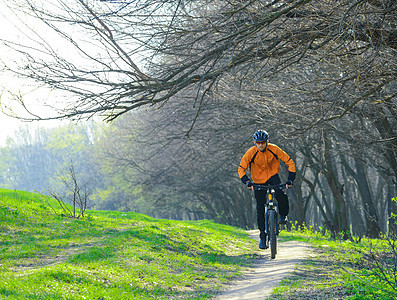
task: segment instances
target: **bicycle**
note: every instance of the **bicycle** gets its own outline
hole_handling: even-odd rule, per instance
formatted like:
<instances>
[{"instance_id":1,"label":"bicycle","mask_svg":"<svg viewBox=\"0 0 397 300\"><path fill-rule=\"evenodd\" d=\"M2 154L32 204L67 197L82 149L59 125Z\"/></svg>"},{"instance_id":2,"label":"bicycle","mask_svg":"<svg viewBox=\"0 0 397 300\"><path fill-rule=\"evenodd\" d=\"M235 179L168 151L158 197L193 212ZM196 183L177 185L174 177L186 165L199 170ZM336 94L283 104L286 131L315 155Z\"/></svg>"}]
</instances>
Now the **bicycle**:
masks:
<instances>
[{"instance_id":1,"label":"bicycle","mask_svg":"<svg viewBox=\"0 0 397 300\"><path fill-rule=\"evenodd\" d=\"M285 189L287 184L280 184L271 186L269 185L263 185L253 184L255 190L266 190L266 194L267 198L265 205L265 227L269 244L269 246L271 253L271 258L274 259L277 253L277 237L279 233L279 227L277 205L277 200L275 197L275 189L278 188Z\"/></svg>"}]
</instances>

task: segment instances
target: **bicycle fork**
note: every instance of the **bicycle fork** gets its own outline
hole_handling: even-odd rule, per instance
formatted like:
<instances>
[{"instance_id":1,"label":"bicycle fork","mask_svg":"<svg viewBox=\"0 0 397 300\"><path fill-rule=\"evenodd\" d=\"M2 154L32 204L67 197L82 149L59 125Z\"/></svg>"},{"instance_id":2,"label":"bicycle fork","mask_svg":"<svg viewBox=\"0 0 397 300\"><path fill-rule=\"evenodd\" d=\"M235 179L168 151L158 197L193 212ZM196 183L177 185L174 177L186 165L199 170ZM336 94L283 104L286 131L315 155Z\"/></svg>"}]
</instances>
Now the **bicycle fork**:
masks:
<instances>
[{"instance_id":1,"label":"bicycle fork","mask_svg":"<svg viewBox=\"0 0 397 300\"><path fill-rule=\"evenodd\" d=\"M275 215L275 219L278 220L277 206L276 205L273 199L274 199L273 194L273 190L272 193L268 193L267 197L267 201L265 205L265 227L268 238L269 238L269 230L270 232L269 223L269 211L272 210L274 211ZM278 237L279 231L279 224L277 220L275 223L275 232Z\"/></svg>"}]
</instances>

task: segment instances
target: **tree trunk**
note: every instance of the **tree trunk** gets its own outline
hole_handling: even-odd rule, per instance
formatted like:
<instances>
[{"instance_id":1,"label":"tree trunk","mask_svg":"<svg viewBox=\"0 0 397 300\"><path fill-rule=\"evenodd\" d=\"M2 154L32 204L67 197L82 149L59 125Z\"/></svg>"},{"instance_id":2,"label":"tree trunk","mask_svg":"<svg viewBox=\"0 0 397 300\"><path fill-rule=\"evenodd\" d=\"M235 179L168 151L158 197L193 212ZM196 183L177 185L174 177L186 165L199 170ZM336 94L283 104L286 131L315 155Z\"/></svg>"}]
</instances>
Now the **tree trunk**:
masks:
<instances>
[{"instance_id":1,"label":"tree trunk","mask_svg":"<svg viewBox=\"0 0 397 300\"><path fill-rule=\"evenodd\" d=\"M290 215L293 215L295 220L297 221L299 226L300 226L304 223L305 219L304 205L302 196L301 185L301 179L298 180L300 181L297 180L294 185L294 190L286 192L288 195L290 206Z\"/></svg>"},{"instance_id":2,"label":"tree trunk","mask_svg":"<svg viewBox=\"0 0 397 300\"><path fill-rule=\"evenodd\" d=\"M386 160L389 167L390 174L389 175L394 177L396 180L397 176L397 144L396 133L394 133L392 126L384 115L382 110L378 108L378 112L382 117L378 119L375 123L376 127L378 130L381 136L385 141L390 140L389 142L385 142L384 151L384 156Z\"/></svg>"},{"instance_id":3,"label":"tree trunk","mask_svg":"<svg viewBox=\"0 0 397 300\"><path fill-rule=\"evenodd\" d=\"M323 205L322 205L320 200L317 195L315 191L315 186L313 183L306 179L303 180L308 184L311 192L311 195L313 198L318 207L322 217L323 217L324 223L329 228L327 229L331 230L331 223L330 218L327 214L326 211L327 209L328 213L331 213L331 210L327 203L326 203ZM315 182L318 182L318 178L316 178ZM327 207L325 211L323 206Z\"/></svg>"},{"instance_id":4,"label":"tree trunk","mask_svg":"<svg viewBox=\"0 0 397 300\"><path fill-rule=\"evenodd\" d=\"M343 157L342 162L345 169L355 180L360 194L363 207L366 226L365 234L369 237L374 238L378 238L381 231L379 223L379 219L376 208L374 204L373 197L373 193L370 188L370 184L368 181L367 174L365 166L363 162L360 158L354 157L355 167L356 165L356 171L353 170L348 163Z\"/></svg>"},{"instance_id":5,"label":"tree trunk","mask_svg":"<svg viewBox=\"0 0 397 300\"><path fill-rule=\"evenodd\" d=\"M342 231L344 234L344 238L348 238L346 234L349 228L348 223L346 207L345 198L344 200L343 191L344 186L339 182L337 176L337 172L332 165L334 164L331 157L329 141L326 133L324 130L323 134L324 142L324 148L325 164L324 175L334 197L336 210L335 211L335 217L334 219L336 223L338 231Z\"/></svg>"},{"instance_id":6,"label":"tree trunk","mask_svg":"<svg viewBox=\"0 0 397 300\"><path fill-rule=\"evenodd\" d=\"M357 170L357 182L359 190L363 203L365 217L367 226L366 231L366 236L373 238L378 238L381 232L379 224L379 220L375 205L374 205L372 193L365 169L363 162L359 159L355 158L355 162Z\"/></svg>"}]
</instances>

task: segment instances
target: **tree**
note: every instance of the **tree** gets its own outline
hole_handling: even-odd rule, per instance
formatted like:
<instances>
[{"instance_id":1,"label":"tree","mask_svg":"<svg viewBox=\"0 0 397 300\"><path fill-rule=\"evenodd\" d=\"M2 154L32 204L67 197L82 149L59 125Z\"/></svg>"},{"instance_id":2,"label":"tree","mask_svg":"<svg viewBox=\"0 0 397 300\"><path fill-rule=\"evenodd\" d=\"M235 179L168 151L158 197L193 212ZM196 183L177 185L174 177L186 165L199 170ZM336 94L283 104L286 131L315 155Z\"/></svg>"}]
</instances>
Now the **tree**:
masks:
<instances>
[{"instance_id":1,"label":"tree","mask_svg":"<svg viewBox=\"0 0 397 300\"><path fill-rule=\"evenodd\" d=\"M325 121L343 117L356 106L365 102L367 98L376 95L379 102L393 110L388 104L395 96L395 73L396 65L395 52L397 48L395 31L396 9L393 0L321 1L304 0L264 2L260 1L241 2L237 1L177 1L145 0L136 5L135 1L104 1L91 3L79 0L72 7L68 2L60 0L42 5L38 2L24 0L18 9L46 25L68 44L68 53L63 53L38 33L28 45L6 41L9 46L27 58L19 64L20 69L10 68L20 75L30 78L55 90L66 91L73 96L54 118L90 116L101 113L111 120L124 113L141 106L165 102L189 88L197 90L193 100L202 103L206 94L230 72L251 80L257 75L268 76L303 65L311 65L318 91L337 90L339 95L328 106L329 110L319 118L309 121L311 126ZM322 72L315 74L317 66L333 65L338 74ZM303 89L313 87L313 77L305 85L299 84ZM69 49L73 49L80 60L73 59ZM19 99L21 104L25 104L23 99Z\"/></svg>"},{"instance_id":2,"label":"tree","mask_svg":"<svg viewBox=\"0 0 397 300\"><path fill-rule=\"evenodd\" d=\"M59 204L62 209L69 217L76 218L84 217L84 213L86 210L89 203L89 197L91 193L86 184L81 184L77 178L74 168L73 164L71 163L68 168L67 173L64 173L59 176L59 179L65 187L66 191L66 195L61 195L56 191L52 189L49 191L51 195ZM71 205L71 210L68 206L67 203Z\"/></svg>"},{"instance_id":3,"label":"tree","mask_svg":"<svg viewBox=\"0 0 397 300\"><path fill-rule=\"evenodd\" d=\"M43 128L38 128L32 131L27 125L19 128L15 133L15 138L8 138L7 146L2 149L7 156L3 157L8 160L6 166L6 171L4 174L4 180L9 188L31 191L37 191L44 192L49 186L51 176L54 174L56 169L54 157L47 147L49 139L49 131Z\"/></svg>"},{"instance_id":4,"label":"tree","mask_svg":"<svg viewBox=\"0 0 397 300\"><path fill-rule=\"evenodd\" d=\"M63 125L56 128L37 128L34 130L27 126L20 127L15 133L13 138L9 138L6 146L0 150L0 162L1 183L8 188L44 192L51 186L55 187L57 181L56 176L57 172L69 166L72 161L75 164L74 171L80 179L82 176L90 189L94 189L101 186L102 182L98 165L94 160L93 154L94 142L94 125L87 124L81 125Z\"/></svg>"},{"instance_id":5,"label":"tree","mask_svg":"<svg viewBox=\"0 0 397 300\"><path fill-rule=\"evenodd\" d=\"M160 141L166 151L157 152L151 147L130 150L145 154L138 157L156 157L155 163L143 158L145 168L154 172L147 173L143 181L149 184L155 182L149 189L160 203L164 192L168 191L167 205L178 203L180 208L188 210L181 195L194 194L196 201L192 214L201 215L207 212L225 222L232 222L245 216L235 214L247 202L244 196L233 207L227 206L244 193L230 184L231 193L224 189L220 201L211 201L226 174L235 173L233 166L242 151L250 142L247 135L265 124L274 139L297 148L296 144L305 143L297 154L302 155L299 167L306 176L294 199L296 206L305 208L296 215L302 221L309 210L318 209L325 222L332 222L335 230L346 230L350 224L348 194L356 196L357 187L364 193L365 185L352 187L346 183L348 170L362 178L371 171L376 179L383 176L390 182L396 179L397 128L396 91L396 6L393 0L320 1L306 0L264 2L260 1L164 1L160 0L132 1L103 1L90 3L80 0L73 7L60 0L44 6L25 0L25 13L41 21L73 47L66 53L37 36L27 46L8 41L8 45L26 58L18 65L6 64L9 70L42 83L54 90L71 94L57 115L30 118L80 118L99 114L110 120L146 105L162 108L149 116L142 137ZM177 185L186 178L186 170L195 169L189 191ZM246 142L228 144L229 153L215 151L217 143L227 140ZM209 184L197 183L197 179L207 175L209 169L214 175ZM363 146L367 152L358 151L353 160L347 158L342 166L342 158ZM124 152L126 164L136 164L136 158L130 153ZM157 126L168 127L163 135L150 135ZM192 139L183 142L185 153L178 148L184 134ZM29 109L25 98L18 97L19 103ZM143 144L135 137L129 141L138 146ZM140 112L127 115L139 121ZM181 175L169 178L167 170ZM310 196L313 191L318 192L321 197ZM201 158L214 154L210 161ZM371 205L371 198L365 198L366 204ZM225 156L234 156L230 161L224 160ZM326 207L324 199L332 199ZM195 161L201 168L192 168ZM170 193L169 186L178 187Z\"/></svg>"}]
</instances>

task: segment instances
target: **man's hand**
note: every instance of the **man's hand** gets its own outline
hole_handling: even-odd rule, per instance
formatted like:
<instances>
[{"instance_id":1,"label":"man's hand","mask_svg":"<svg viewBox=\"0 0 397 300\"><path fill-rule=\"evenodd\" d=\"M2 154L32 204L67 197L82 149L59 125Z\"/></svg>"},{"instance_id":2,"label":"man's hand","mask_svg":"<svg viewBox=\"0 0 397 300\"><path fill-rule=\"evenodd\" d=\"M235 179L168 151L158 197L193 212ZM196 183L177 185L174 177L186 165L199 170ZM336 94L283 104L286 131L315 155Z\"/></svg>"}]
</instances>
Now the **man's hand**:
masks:
<instances>
[{"instance_id":1,"label":"man's hand","mask_svg":"<svg viewBox=\"0 0 397 300\"><path fill-rule=\"evenodd\" d=\"M286 189L291 188L293 184L292 180L288 180L286 183Z\"/></svg>"},{"instance_id":2,"label":"man's hand","mask_svg":"<svg viewBox=\"0 0 397 300\"><path fill-rule=\"evenodd\" d=\"M253 190L253 184L249 181L247 181L246 184L247 188Z\"/></svg>"}]
</instances>

